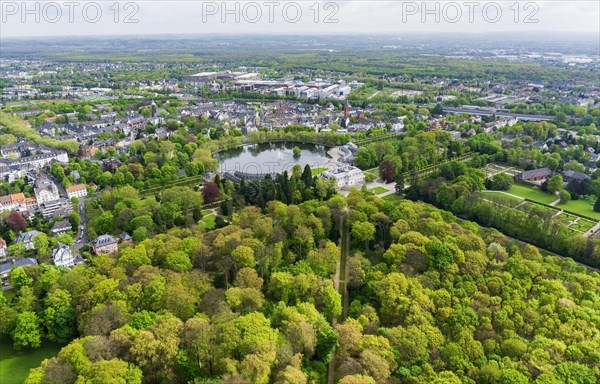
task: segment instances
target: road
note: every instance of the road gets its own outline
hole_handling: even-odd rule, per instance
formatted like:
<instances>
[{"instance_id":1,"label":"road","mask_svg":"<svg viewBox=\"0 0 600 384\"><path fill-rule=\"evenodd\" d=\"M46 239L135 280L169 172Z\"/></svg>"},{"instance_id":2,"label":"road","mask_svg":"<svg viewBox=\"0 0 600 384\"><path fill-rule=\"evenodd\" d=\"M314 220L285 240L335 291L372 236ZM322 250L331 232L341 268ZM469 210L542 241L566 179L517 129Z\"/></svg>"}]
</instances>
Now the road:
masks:
<instances>
[{"instance_id":1,"label":"road","mask_svg":"<svg viewBox=\"0 0 600 384\"><path fill-rule=\"evenodd\" d=\"M85 216L85 212L84 201L90 198L85 198L81 199L78 206L78 210L81 219L80 226L78 229L78 233L74 243L73 248L78 252L88 241L86 232L87 228L87 224ZM59 192L64 198L68 198L68 195L66 189L53 175L48 172L44 171L44 175L54 182L59 190ZM74 211L77 208L73 207Z\"/></svg>"},{"instance_id":2,"label":"road","mask_svg":"<svg viewBox=\"0 0 600 384\"><path fill-rule=\"evenodd\" d=\"M78 208L81 220L80 225L78 232L78 236L74 244L74 249L78 252L84 245L88 243L87 233L87 223L85 213L85 208L84 201L83 199L78 203Z\"/></svg>"}]
</instances>

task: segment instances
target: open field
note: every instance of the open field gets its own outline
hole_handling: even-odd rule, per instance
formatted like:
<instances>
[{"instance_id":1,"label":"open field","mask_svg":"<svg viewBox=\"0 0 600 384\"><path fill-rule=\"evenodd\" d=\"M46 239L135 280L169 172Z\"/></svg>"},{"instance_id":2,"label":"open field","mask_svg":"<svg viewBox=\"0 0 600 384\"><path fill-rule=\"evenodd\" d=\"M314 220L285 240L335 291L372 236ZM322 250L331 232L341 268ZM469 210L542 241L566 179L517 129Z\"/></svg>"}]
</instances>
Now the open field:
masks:
<instances>
[{"instance_id":1,"label":"open field","mask_svg":"<svg viewBox=\"0 0 600 384\"><path fill-rule=\"evenodd\" d=\"M39 349L27 351L15 351L9 341L3 340L0 343L0 383L5 384L22 384L28 374L30 369L37 367L45 359L50 358L56 355L62 347L58 344L44 343Z\"/></svg>"}]
</instances>

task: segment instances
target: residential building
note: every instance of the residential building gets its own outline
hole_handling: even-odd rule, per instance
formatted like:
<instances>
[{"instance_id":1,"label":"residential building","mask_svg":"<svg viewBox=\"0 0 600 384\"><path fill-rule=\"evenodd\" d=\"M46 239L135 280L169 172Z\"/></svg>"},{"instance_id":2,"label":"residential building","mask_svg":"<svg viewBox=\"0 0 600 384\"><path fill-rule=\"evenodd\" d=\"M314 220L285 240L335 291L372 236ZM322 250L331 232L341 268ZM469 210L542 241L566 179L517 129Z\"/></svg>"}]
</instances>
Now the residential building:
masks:
<instances>
[{"instance_id":1,"label":"residential building","mask_svg":"<svg viewBox=\"0 0 600 384\"><path fill-rule=\"evenodd\" d=\"M57 200L51 201L40 205L40 210L43 217L47 220L54 218L67 218L72 211L73 210L73 206L70 200L66 199L59 199Z\"/></svg>"},{"instance_id":2,"label":"residential building","mask_svg":"<svg viewBox=\"0 0 600 384\"><path fill-rule=\"evenodd\" d=\"M25 259L14 260L0 264L0 279L3 286L9 286L8 277L12 269L18 267L34 266L38 265L37 261L32 258L23 258Z\"/></svg>"},{"instance_id":3,"label":"residential building","mask_svg":"<svg viewBox=\"0 0 600 384\"><path fill-rule=\"evenodd\" d=\"M34 197L28 197L30 198L26 198L25 201L26 209L31 213L39 208L39 206L37 203L37 199Z\"/></svg>"},{"instance_id":4,"label":"residential building","mask_svg":"<svg viewBox=\"0 0 600 384\"><path fill-rule=\"evenodd\" d=\"M51 230L52 234L58 235L66 233L72 229L72 225L66 220L61 220L63 221L59 221L55 222Z\"/></svg>"},{"instance_id":5,"label":"residential building","mask_svg":"<svg viewBox=\"0 0 600 384\"><path fill-rule=\"evenodd\" d=\"M57 186L48 178L43 177L36 180L34 191L36 196L38 205L41 205L47 202L51 202L60 199L60 195Z\"/></svg>"},{"instance_id":6,"label":"residential building","mask_svg":"<svg viewBox=\"0 0 600 384\"><path fill-rule=\"evenodd\" d=\"M0 158L0 178L12 180L23 177L29 171L36 169L40 169L48 165L54 161L58 161L62 163L68 163L68 157L67 152L46 147L39 145L32 145L25 143L20 143L12 145L0 147L0 154L3 158ZM36 153L32 155L25 155L32 152Z\"/></svg>"},{"instance_id":7,"label":"residential building","mask_svg":"<svg viewBox=\"0 0 600 384\"><path fill-rule=\"evenodd\" d=\"M21 233L14 239L13 243L15 244L20 243L24 243L25 247L26 250L30 250L35 249L35 245L33 241L34 238L40 234L41 234L41 232L34 230L26 232Z\"/></svg>"},{"instance_id":8,"label":"residential building","mask_svg":"<svg viewBox=\"0 0 600 384\"><path fill-rule=\"evenodd\" d=\"M121 242L125 242L131 244L133 243L132 237L126 232L122 232L119 237Z\"/></svg>"},{"instance_id":9,"label":"residential building","mask_svg":"<svg viewBox=\"0 0 600 384\"><path fill-rule=\"evenodd\" d=\"M452 135L452 140L460 140L461 138L461 132L459 131L450 131L451 137Z\"/></svg>"},{"instance_id":10,"label":"residential building","mask_svg":"<svg viewBox=\"0 0 600 384\"><path fill-rule=\"evenodd\" d=\"M67 194L69 198L70 199L74 197L79 198L87 196L87 189L85 185L83 184L75 184L77 185L73 185L66 188Z\"/></svg>"},{"instance_id":11,"label":"residential building","mask_svg":"<svg viewBox=\"0 0 600 384\"><path fill-rule=\"evenodd\" d=\"M23 193L18 193L5 196L0 196L0 211L18 211L23 212L27 210L27 200Z\"/></svg>"},{"instance_id":12,"label":"residential building","mask_svg":"<svg viewBox=\"0 0 600 384\"><path fill-rule=\"evenodd\" d=\"M56 266L65 267L69 268L74 266L83 262L83 259L79 256L75 256L68 245L58 242L53 249L52 253L53 261Z\"/></svg>"},{"instance_id":13,"label":"residential building","mask_svg":"<svg viewBox=\"0 0 600 384\"><path fill-rule=\"evenodd\" d=\"M118 251L118 240L114 237L108 234L105 234L98 237L93 241L91 243L94 253L98 255L102 254L106 254Z\"/></svg>"},{"instance_id":14,"label":"residential building","mask_svg":"<svg viewBox=\"0 0 600 384\"><path fill-rule=\"evenodd\" d=\"M575 180L582 181L590 177L584 173L579 172L571 170L568 170L563 172L563 181L567 183L572 181Z\"/></svg>"}]
</instances>

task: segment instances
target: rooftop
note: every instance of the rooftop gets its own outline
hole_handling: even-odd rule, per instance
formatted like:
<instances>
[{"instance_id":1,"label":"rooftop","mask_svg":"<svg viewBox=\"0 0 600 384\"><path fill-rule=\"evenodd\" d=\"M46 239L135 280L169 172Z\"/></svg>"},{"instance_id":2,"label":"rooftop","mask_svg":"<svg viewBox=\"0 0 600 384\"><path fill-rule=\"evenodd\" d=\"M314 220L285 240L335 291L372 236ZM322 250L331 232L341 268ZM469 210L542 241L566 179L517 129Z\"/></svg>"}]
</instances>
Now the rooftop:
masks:
<instances>
[{"instance_id":1,"label":"rooftop","mask_svg":"<svg viewBox=\"0 0 600 384\"><path fill-rule=\"evenodd\" d=\"M92 247L100 247L112 244L118 242L118 240L114 237L108 234L103 234L105 235L101 235L91 242Z\"/></svg>"},{"instance_id":2,"label":"rooftop","mask_svg":"<svg viewBox=\"0 0 600 384\"><path fill-rule=\"evenodd\" d=\"M12 269L13 268L17 267L34 266L38 265L38 261L32 258L23 258L25 259L20 259L0 264L0 274L4 275L5 274L9 273Z\"/></svg>"}]
</instances>

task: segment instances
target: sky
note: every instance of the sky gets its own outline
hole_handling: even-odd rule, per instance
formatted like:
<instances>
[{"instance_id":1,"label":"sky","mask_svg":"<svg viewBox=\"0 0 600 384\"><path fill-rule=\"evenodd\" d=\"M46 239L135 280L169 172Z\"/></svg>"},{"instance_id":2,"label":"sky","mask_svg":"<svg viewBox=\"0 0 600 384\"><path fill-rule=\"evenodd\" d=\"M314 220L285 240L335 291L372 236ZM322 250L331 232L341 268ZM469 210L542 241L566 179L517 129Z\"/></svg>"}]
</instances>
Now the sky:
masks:
<instances>
[{"instance_id":1,"label":"sky","mask_svg":"<svg viewBox=\"0 0 600 384\"><path fill-rule=\"evenodd\" d=\"M1 38L48 36L211 34L392 34L423 32L432 33L493 33L497 32L550 33L575 32L588 34L594 38L600 37L600 1L567 0L539 1L471 1L339 0L335 1L295 0L236 1L162 0L130 1L100 0L46 1L0 0L0 34Z\"/></svg>"}]
</instances>

